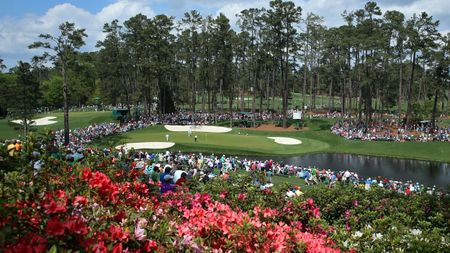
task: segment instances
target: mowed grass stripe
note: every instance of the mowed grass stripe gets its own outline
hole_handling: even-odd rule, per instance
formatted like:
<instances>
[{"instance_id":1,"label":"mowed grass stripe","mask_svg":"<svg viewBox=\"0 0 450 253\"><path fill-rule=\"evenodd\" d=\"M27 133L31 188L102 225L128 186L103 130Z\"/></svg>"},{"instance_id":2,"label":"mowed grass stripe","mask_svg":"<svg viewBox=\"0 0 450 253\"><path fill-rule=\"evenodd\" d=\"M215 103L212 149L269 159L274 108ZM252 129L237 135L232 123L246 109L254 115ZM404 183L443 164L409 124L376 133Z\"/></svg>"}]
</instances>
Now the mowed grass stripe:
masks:
<instances>
[{"instance_id":1,"label":"mowed grass stripe","mask_svg":"<svg viewBox=\"0 0 450 253\"><path fill-rule=\"evenodd\" d=\"M175 150L179 149L185 151L190 151L194 150L208 152L213 150L216 152L223 152L231 154L271 154L286 155L318 151L328 148L328 144L323 142L304 138L299 139L304 143L297 145L286 145L278 144L264 136L258 135L254 135L238 134L238 131L233 131L229 133L194 133L189 137L186 132L171 132L160 126L154 126L148 128L122 134L121 138L109 139L102 142L101 144L108 144L107 141L112 141L111 145L115 146L131 142L139 142L166 141L165 135L169 134L169 141L177 143L172 149ZM193 141L196 134L198 138L197 142Z\"/></svg>"}]
</instances>

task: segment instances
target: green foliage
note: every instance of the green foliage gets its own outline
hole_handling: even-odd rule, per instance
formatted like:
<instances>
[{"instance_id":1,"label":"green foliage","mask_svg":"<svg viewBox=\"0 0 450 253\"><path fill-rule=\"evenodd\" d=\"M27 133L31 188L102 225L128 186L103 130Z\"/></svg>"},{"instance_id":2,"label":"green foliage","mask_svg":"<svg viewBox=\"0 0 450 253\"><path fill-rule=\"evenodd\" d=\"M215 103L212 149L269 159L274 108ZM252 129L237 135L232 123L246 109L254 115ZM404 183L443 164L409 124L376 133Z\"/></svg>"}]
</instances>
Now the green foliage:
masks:
<instances>
[{"instance_id":1,"label":"green foliage","mask_svg":"<svg viewBox=\"0 0 450 253\"><path fill-rule=\"evenodd\" d=\"M43 94L44 99L47 105L57 108L61 108L63 104L63 81L61 76L56 74L55 74L48 80L44 81L41 87Z\"/></svg>"},{"instance_id":2,"label":"green foliage","mask_svg":"<svg viewBox=\"0 0 450 253\"><path fill-rule=\"evenodd\" d=\"M6 95L9 101L8 104L8 110L10 114L13 119L20 119L22 122L21 126L24 132L24 135L27 135L30 127L29 122L32 118L36 112L35 109L38 105L39 100L41 95L39 91L39 84L34 74L32 73L30 64L21 62L19 62L19 66L14 70L16 77L16 81L15 86L11 87L10 92Z\"/></svg>"},{"instance_id":3,"label":"green foliage","mask_svg":"<svg viewBox=\"0 0 450 253\"><path fill-rule=\"evenodd\" d=\"M339 185L331 189L323 187L312 187L305 191L305 197L313 197L317 205L321 207L321 217L337 229L336 234L332 236L345 248L356 247L365 252L395 252L401 250L407 252L445 252L449 245L450 211L449 213L450 200L449 196L439 196L424 194L409 196L401 195L392 191L377 188L367 191L359 187Z\"/></svg>"}]
</instances>

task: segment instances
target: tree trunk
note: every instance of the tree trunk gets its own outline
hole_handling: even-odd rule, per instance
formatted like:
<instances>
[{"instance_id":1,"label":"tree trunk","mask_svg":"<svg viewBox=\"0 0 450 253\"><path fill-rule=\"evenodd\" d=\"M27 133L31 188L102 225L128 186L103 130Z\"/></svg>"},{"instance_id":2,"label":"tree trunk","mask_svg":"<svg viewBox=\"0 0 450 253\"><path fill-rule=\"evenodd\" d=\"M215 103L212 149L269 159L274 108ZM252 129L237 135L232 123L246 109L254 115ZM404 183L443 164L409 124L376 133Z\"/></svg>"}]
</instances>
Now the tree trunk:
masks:
<instances>
[{"instance_id":1,"label":"tree trunk","mask_svg":"<svg viewBox=\"0 0 450 253\"><path fill-rule=\"evenodd\" d=\"M201 108L202 112L205 112L205 108L206 94L207 93L205 89L202 90L202 95Z\"/></svg>"},{"instance_id":2,"label":"tree trunk","mask_svg":"<svg viewBox=\"0 0 450 253\"><path fill-rule=\"evenodd\" d=\"M416 53L414 50L411 63L412 65L411 70L411 74L408 86L408 91L407 95L408 99L407 103L406 122L407 125L411 124L410 123L412 110L413 98L413 91L414 75L415 65Z\"/></svg>"},{"instance_id":3,"label":"tree trunk","mask_svg":"<svg viewBox=\"0 0 450 253\"><path fill-rule=\"evenodd\" d=\"M349 92L348 105L347 109L348 109L350 114L354 113L353 112L352 107L353 109L352 98L353 94L353 90L352 79L350 75L349 80Z\"/></svg>"},{"instance_id":4,"label":"tree trunk","mask_svg":"<svg viewBox=\"0 0 450 253\"><path fill-rule=\"evenodd\" d=\"M220 103L221 103L220 105L221 113L225 112L224 111L223 105L224 103L223 86L223 78L221 78L220 81L220 99L221 99Z\"/></svg>"},{"instance_id":5,"label":"tree trunk","mask_svg":"<svg viewBox=\"0 0 450 253\"><path fill-rule=\"evenodd\" d=\"M68 82L66 72L66 62L67 61L63 60L62 61L61 67L62 67L61 71L63 79L63 100L64 120L64 144L66 147L69 143L69 117L68 98Z\"/></svg>"},{"instance_id":6,"label":"tree trunk","mask_svg":"<svg viewBox=\"0 0 450 253\"><path fill-rule=\"evenodd\" d=\"M328 110L331 114L332 109L332 105L334 108L334 100L332 90L333 92L333 78L331 78L331 81L329 87L329 97Z\"/></svg>"},{"instance_id":7,"label":"tree trunk","mask_svg":"<svg viewBox=\"0 0 450 253\"><path fill-rule=\"evenodd\" d=\"M233 87L229 87L229 106L230 122L230 128L232 128L233 124L232 119L233 119L232 115L233 117L233 97L234 99Z\"/></svg>"},{"instance_id":8,"label":"tree trunk","mask_svg":"<svg viewBox=\"0 0 450 253\"><path fill-rule=\"evenodd\" d=\"M288 101L288 95L289 91L288 82L288 69L289 45L287 42L286 47L286 51L285 62L283 82L283 128L287 128L287 119ZM289 41L289 37L285 40L288 41Z\"/></svg>"},{"instance_id":9,"label":"tree trunk","mask_svg":"<svg viewBox=\"0 0 450 253\"><path fill-rule=\"evenodd\" d=\"M315 97L314 92L314 72L315 71L311 70L310 79L310 109L311 111L315 108L314 97Z\"/></svg>"},{"instance_id":10,"label":"tree trunk","mask_svg":"<svg viewBox=\"0 0 450 253\"><path fill-rule=\"evenodd\" d=\"M305 105L305 101L307 81L307 74L308 53L308 40L309 35L308 24L306 26L306 37L305 50L304 69L303 83L302 96L302 109L304 109Z\"/></svg>"},{"instance_id":11,"label":"tree trunk","mask_svg":"<svg viewBox=\"0 0 450 253\"><path fill-rule=\"evenodd\" d=\"M252 115L253 127L256 127L256 114L255 116L256 112L255 113L256 105L256 96L255 87L252 86L251 88L252 96Z\"/></svg>"},{"instance_id":12,"label":"tree trunk","mask_svg":"<svg viewBox=\"0 0 450 253\"><path fill-rule=\"evenodd\" d=\"M437 105L438 99L439 89L436 88L435 91L433 107L432 118L432 128L433 130L436 129L436 123Z\"/></svg>"},{"instance_id":13,"label":"tree trunk","mask_svg":"<svg viewBox=\"0 0 450 253\"><path fill-rule=\"evenodd\" d=\"M358 120L361 121L362 119L362 104L363 100L362 99L362 88L361 86L359 90L358 103Z\"/></svg>"},{"instance_id":14,"label":"tree trunk","mask_svg":"<svg viewBox=\"0 0 450 253\"><path fill-rule=\"evenodd\" d=\"M397 106L398 106L397 112L398 116L398 124L400 125L402 122L401 114L402 104L402 97L403 75L403 65L402 60L400 55L400 66L399 79L398 96Z\"/></svg>"},{"instance_id":15,"label":"tree trunk","mask_svg":"<svg viewBox=\"0 0 450 253\"><path fill-rule=\"evenodd\" d=\"M270 105L269 106L270 100L270 88L269 90L270 86L270 74L268 73L267 72L266 88L266 111L269 111ZM273 74L273 71L272 72Z\"/></svg>"},{"instance_id":16,"label":"tree trunk","mask_svg":"<svg viewBox=\"0 0 450 253\"><path fill-rule=\"evenodd\" d=\"M345 79L343 83L341 79L340 83L341 89L341 115L343 116L345 113L345 104L346 100L345 95Z\"/></svg>"}]
</instances>

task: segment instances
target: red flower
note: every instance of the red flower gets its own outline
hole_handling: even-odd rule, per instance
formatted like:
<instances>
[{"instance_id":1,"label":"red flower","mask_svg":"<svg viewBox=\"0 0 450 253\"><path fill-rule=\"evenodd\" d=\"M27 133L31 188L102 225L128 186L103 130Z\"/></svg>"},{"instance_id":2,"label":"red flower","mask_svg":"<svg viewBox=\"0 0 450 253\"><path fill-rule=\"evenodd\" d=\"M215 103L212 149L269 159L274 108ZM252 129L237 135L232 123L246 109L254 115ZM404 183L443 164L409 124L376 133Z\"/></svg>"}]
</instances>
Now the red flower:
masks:
<instances>
[{"instance_id":1,"label":"red flower","mask_svg":"<svg viewBox=\"0 0 450 253\"><path fill-rule=\"evenodd\" d=\"M308 198L307 203L309 204L307 205L313 206L314 202L312 198Z\"/></svg>"},{"instance_id":2,"label":"red flower","mask_svg":"<svg viewBox=\"0 0 450 253\"><path fill-rule=\"evenodd\" d=\"M36 234L28 233L30 234L28 234L21 238L17 244L6 247L5 252L6 253L27 252L31 252L35 253L46 252L47 245L47 240L44 238Z\"/></svg>"},{"instance_id":3,"label":"red flower","mask_svg":"<svg viewBox=\"0 0 450 253\"><path fill-rule=\"evenodd\" d=\"M90 179L92 177L92 173L89 168L84 168L83 171L83 179L86 180Z\"/></svg>"},{"instance_id":4,"label":"red flower","mask_svg":"<svg viewBox=\"0 0 450 253\"><path fill-rule=\"evenodd\" d=\"M312 213L313 211L313 216L316 218L320 218L320 209L318 208L313 208Z\"/></svg>"},{"instance_id":5,"label":"red flower","mask_svg":"<svg viewBox=\"0 0 450 253\"><path fill-rule=\"evenodd\" d=\"M245 195L247 194L241 193L238 194L238 199L242 201L243 200L245 200L247 196Z\"/></svg>"},{"instance_id":6,"label":"red flower","mask_svg":"<svg viewBox=\"0 0 450 253\"><path fill-rule=\"evenodd\" d=\"M88 234L88 226L78 217L72 217L72 219L71 219L65 223L65 227L70 231L73 233L79 234L80 235L84 235Z\"/></svg>"},{"instance_id":7,"label":"red flower","mask_svg":"<svg viewBox=\"0 0 450 253\"><path fill-rule=\"evenodd\" d=\"M108 250L103 241L101 241L99 242L93 246L93 252L98 253L106 253Z\"/></svg>"},{"instance_id":8,"label":"red flower","mask_svg":"<svg viewBox=\"0 0 450 253\"><path fill-rule=\"evenodd\" d=\"M58 199L64 199L66 196L66 192L62 190L57 190L55 193L56 197L58 197Z\"/></svg>"},{"instance_id":9,"label":"red flower","mask_svg":"<svg viewBox=\"0 0 450 253\"><path fill-rule=\"evenodd\" d=\"M155 241L151 240L149 240L144 243L144 248L145 252L150 252L154 250L157 250L158 247Z\"/></svg>"},{"instance_id":10,"label":"red flower","mask_svg":"<svg viewBox=\"0 0 450 253\"><path fill-rule=\"evenodd\" d=\"M64 233L65 228L63 224L59 221L58 217L53 217L47 221L47 225L45 229L46 233L50 235L63 235Z\"/></svg>"},{"instance_id":11,"label":"red flower","mask_svg":"<svg viewBox=\"0 0 450 253\"><path fill-rule=\"evenodd\" d=\"M125 240L127 239L129 234L124 232L120 226L110 225L109 230L110 235L112 240L121 240L119 241Z\"/></svg>"},{"instance_id":12,"label":"red flower","mask_svg":"<svg viewBox=\"0 0 450 253\"><path fill-rule=\"evenodd\" d=\"M112 253L121 253L123 251L122 247L122 243L120 243L116 244L113 248Z\"/></svg>"},{"instance_id":13,"label":"red flower","mask_svg":"<svg viewBox=\"0 0 450 253\"><path fill-rule=\"evenodd\" d=\"M48 204L45 204L44 207L46 210L46 212L47 214L62 213L66 212L67 210L64 204L59 202L57 202L53 200L50 200L52 201Z\"/></svg>"},{"instance_id":14,"label":"red flower","mask_svg":"<svg viewBox=\"0 0 450 253\"><path fill-rule=\"evenodd\" d=\"M108 185L110 183L110 179L106 175L102 173L97 171L92 174L92 178L89 181L90 186L93 188L100 188L100 187Z\"/></svg>"},{"instance_id":15,"label":"red flower","mask_svg":"<svg viewBox=\"0 0 450 253\"><path fill-rule=\"evenodd\" d=\"M88 201L87 197L83 196L76 196L73 201L73 205L85 205L89 202Z\"/></svg>"},{"instance_id":16,"label":"red flower","mask_svg":"<svg viewBox=\"0 0 450 253\"><path fill-rule=\"evenodd\" d=\"M115 221L120 222L125 218L126 218L126 214L125 211L121 210L115 215L114 219Z\"/></svg>"}]
</instances>

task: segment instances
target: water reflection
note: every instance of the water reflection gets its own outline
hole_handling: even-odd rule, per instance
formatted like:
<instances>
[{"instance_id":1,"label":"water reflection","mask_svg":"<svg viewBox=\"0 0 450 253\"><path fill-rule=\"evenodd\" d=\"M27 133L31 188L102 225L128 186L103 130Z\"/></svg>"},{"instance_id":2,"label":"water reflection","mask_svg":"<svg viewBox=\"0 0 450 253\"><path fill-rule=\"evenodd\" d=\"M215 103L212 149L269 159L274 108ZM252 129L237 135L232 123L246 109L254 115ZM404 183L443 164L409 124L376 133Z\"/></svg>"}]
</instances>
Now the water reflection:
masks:
<instances>
[{"instance_id":1,"label":"water reflection","mask_svg":"<svg viewBox=\"0 0 450 253\"><path fill-rule=\"evenodd\" d=\"M334 170L332 171L350 170L355 172L364 177L375 177L379 176L390 179L405 181L410 180L414 182L419 182L429 186L434 185L445 188L450 184L450 164L446 163L401 159L382 157L377 157L358 155L330 153L323 153L321 154L312 154L300 156L286 157L279 157L273 160L280 162L287 164L293 164L299 166L315 166L322 169L324 168ZM272 159L274 157L251 157L259 160Z\"/></svg>"}]
</instances>

